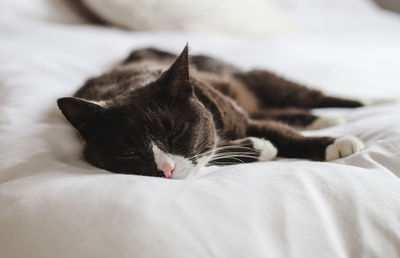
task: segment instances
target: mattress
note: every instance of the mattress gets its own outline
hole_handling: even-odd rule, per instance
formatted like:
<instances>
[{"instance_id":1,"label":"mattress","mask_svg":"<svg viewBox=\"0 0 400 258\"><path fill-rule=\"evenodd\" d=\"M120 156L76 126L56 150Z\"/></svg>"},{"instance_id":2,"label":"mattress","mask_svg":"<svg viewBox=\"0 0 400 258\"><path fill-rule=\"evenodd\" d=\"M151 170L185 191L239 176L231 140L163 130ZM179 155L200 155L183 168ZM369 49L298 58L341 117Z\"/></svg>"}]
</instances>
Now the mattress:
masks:
<instances>
[{"instance_id":1,"label":"mattress","mask_svg":"<svg viewBox=\"0 0 400 258\"><path fill-rule=\"evenodd\" d=\"M380 10L368 1L310 1L308 7L286 0L275 4L296 26L296 30L262 39L243 39L172 32L149 33L124 31L116 28L96 26L82 22L72 23L14 15L2 15L0 22L0 252L3 258L36 257L45 258L94 257L392 257L400 257L400 103L395 101L400 95L398 73L400 65L400 33L400 17ZM289 159L221 167L206 167L197 177L187 180L171 180L141 176L114 174L91 166L82 159L82 144L73 128L63 118L56 105L56 98L73 94L87 78L100 74L126 56L133 49L150 45L178 53L189 40L190 54L209 54L233 63L245 69L255 67L272 70L289 78L336 95L385 102L356 109L323 109L314 111L322 115L342 115L348 124L304 133L308 135L355 135L365 143L365 149L354 155L331 162L317 162Z\"/></svg>"}]
</instances>

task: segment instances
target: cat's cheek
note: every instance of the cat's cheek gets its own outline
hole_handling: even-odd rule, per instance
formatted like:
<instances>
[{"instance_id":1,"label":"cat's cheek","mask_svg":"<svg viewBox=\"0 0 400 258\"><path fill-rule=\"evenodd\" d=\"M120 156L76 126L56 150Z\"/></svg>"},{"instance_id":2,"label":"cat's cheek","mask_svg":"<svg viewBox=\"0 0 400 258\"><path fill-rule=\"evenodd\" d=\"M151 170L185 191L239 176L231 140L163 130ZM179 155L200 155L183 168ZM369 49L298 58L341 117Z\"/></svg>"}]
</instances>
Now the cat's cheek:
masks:
<instances>
[{"instance_id":1,"label":"cat's cheek","mask_svg":"<svg viewBox=\"0 0 400 258\"><path fill-rule=\"evenodd\" d=\"M175 160L175 169L172 176L173 179L185 179L191 176L192 173L194 173L195 166L191 161L187 159L182 157L178 157L178 158L173 160Z\"/></svg>"},{"instance_id":2,"label":"cat's cheek","mask_svg":"<svg viewBox=\"0 0 400 258\"><path fill-rule=\"evenodd\" d=\"M88 145L85 141L83 155L85 160L89 163L96 167L103 169L107 169L105 168L106 166L104 160L101 158L95 147Z\"/></svg>"},{"instance_id":3,"label":"cat's cheek","mask_svg":"<svg viewBox=\"0 0 400 258\"><path fill-rule=\"evenodd\" d=\"M172 179L184 179L188 178L191 174L190 171L186 170L178 169L176 169L172 177Z\"/></svg>"},{"instance_id":4,"label":"cat's cheek","mask_svg":"<svg viewBox=\"0 0 400 258\"><path fill-rule=\"evenodd\" d=\"M204 167L205 167L212 157L212 155L207 155L209 156L204 156L198 159L196 163L197 164L192 163L190 160L180 157L183 162L181 161L174 174L172 178L175 179L183 179L192 178L198 176L201 171L199 170Z\"/></svg>"},{"instance_id":5,"label":"cat's cheek","mask_svg":"<svg viewBox=\"0 0 400 258\"><path fill-rule=\"evenodd\" d=\"M171 159L174 161L175 167L172 177L172 179L185 179L192 176L196 169L196 164L184 157L176 155L170 155Z\"/></svg>"}]
</instances>

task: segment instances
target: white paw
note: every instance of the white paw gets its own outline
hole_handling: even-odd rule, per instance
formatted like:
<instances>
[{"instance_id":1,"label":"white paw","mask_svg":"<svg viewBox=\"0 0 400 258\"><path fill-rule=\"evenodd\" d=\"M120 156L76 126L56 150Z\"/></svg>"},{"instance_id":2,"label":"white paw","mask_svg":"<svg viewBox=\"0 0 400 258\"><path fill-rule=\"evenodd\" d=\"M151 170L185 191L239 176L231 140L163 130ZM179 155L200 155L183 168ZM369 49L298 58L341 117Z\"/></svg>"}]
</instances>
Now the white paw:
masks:
<instances>
[{"instance_id":1,"label":"white paw","mask_svg":"<svg viewBox=\"0 0 400 258\"><path fill-rule=\"evenodd\" d=\"M343 117L339 116L329 116L325 117L320 117L316 119L309 125L302 130L316 130L333 126L337 125L341 125L346 123L345 119Z\"/></svg>"},{"instance_id":2,"label":"white paw","mask_svg":"<svg viewBox=\"0 0 400 258\"><path fill-rule=\"evenodd\" d=\"M364 144L357 138L355 136L349 135L348 136L344 136L339 138L335 140L333 144L328 145L325 152L326 154L326 161L329 161L337 159L348 156L357 152L358 152L364 148Z\"/></svg>"},{"instance_id":3,"label":"white paw","mask_svg":"<svg viewBox=\"0 0 400 258\"><path fill-rule=\"evenodd\" d=\"M274 159L277 155L278 150L275 147L270 141L260 138L252 137L248 137L248 139L252 141L253 145L253 148L258 151L260 151L259 161L269 161Z\"/></svg>"}]
</instances>

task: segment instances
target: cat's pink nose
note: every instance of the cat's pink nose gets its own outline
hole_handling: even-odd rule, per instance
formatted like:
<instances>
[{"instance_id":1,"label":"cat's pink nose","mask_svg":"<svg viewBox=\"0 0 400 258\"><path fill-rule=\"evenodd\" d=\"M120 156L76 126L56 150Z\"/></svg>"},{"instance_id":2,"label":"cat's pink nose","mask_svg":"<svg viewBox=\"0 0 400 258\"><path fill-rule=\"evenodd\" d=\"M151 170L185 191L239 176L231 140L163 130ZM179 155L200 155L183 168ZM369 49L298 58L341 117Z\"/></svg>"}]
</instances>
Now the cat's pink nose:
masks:
<instances>
[{"instance_id":1,"label":"cat's pink nose","mask_svg":"<svg viewBox=\"0 0 400 258\"><path fill-rule=\"evenodd\" d=\"M161 169L164 174L166 178L172 178L173 173L174 169L174 165L172 164L166 163L162 165Z\"/></svg>"}]
</instances>

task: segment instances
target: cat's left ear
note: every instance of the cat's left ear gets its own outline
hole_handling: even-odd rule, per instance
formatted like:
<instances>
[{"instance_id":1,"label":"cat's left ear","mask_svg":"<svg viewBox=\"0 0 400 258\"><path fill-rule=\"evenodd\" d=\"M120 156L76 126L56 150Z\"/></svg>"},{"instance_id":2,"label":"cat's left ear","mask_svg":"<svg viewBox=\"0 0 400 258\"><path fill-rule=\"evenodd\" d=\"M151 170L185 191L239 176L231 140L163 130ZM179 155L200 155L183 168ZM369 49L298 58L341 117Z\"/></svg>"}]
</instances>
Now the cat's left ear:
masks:
<instances>
[{"instance_id":1,"label":"cat's left ear","mask_svg":"<svg viewBox=\"0 0 400 258\"><path fill-rule=\"evenodd\" d=\"M165 71L160 76L157 81L162 84L166 85L168 88L170 93L173 97L182 98L186 98L189 96L193 95L194 89L192 82L190 81L189 72L188 44L187 43L182 52L170 67Z\"/></svg>"},{"instance_id":2,"label":"cat's left ear","mask_svg":"<svg viewBox=\"0 0 400 258\"><path fill-rule=\"evenodd\" d=\"M110 127L109 124L103 115L105 108L100 105L99 104L82 99L73 97L65 97L57 100L58 106L68 121L79 131L82 136L86 141L92 136L98 134L101 130L105 128Z\"/></svg>"}]
</instances>

